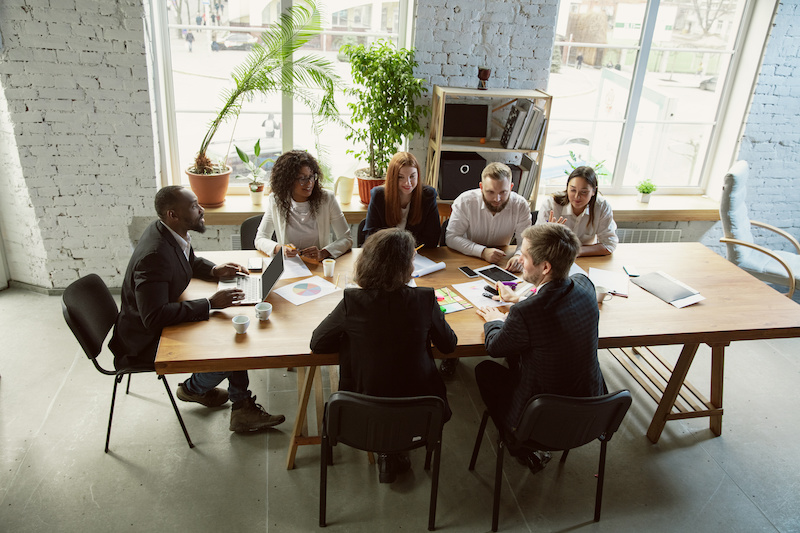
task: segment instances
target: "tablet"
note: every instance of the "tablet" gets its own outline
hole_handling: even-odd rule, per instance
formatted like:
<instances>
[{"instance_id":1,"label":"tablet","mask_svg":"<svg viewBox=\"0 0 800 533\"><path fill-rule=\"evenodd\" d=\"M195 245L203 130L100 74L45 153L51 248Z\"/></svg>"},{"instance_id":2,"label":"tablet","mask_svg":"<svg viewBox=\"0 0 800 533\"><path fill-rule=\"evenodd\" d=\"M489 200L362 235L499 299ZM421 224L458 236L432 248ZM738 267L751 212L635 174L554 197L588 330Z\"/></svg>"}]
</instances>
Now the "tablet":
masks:
<instances>
[{"instance_id":1,"label":"tablet","mask_svg":"<svg viewBox=\"0 0 800 533\"><path fill-rule=\"evenodd\" d=\"M510 272L495 265L489 265L481 268L474 269L475 273L476 273L485 279L493 283L498 282L510 281L521 282L521 280L517 276Z\"/></svg>"}]
</instances>

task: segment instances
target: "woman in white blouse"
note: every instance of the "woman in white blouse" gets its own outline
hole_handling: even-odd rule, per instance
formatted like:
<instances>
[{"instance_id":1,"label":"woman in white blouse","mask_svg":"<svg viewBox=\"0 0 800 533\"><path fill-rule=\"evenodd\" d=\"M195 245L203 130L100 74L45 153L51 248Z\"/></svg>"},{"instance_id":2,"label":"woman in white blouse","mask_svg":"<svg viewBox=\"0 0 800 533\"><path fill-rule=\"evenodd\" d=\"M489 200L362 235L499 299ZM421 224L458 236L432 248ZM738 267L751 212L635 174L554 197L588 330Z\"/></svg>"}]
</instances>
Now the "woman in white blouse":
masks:
<instances>
[{"instance_id":1,"label":"woman in white blouse","mask_svg":"<svg viewBox=\"0 0 800 533\"><path fill-rule=\"evenodd\" d=\"M616 225L611 207L603 197L598 195L598 180L593 168L588 166L579 166L568 177L566 190L545 198L539 208L537 223L554 222L565 224L578 236L582 244L579 256L611 255L618 243L616 232Z\"/></svg>"},{"instance_id":2,"label":"woman in white blouse","mask_svg":"<svg viewBox=\"0 0 800 533\"><path fill-rule=\"evenodd\" d=\"M335 258L351 249L353 243L349 226L334 195L320 187L321 170L315 158L305 151L294 150L280 155L272 170L271 179L272 191L267 200L267 205L255 238L255 247L271 256L283 249L286 257L302 256L317 260L331 257ZM335 234L335 240L331 234L331 229ZM272 240L274 231L276 240Z\"/></svg>"}]
</instances>

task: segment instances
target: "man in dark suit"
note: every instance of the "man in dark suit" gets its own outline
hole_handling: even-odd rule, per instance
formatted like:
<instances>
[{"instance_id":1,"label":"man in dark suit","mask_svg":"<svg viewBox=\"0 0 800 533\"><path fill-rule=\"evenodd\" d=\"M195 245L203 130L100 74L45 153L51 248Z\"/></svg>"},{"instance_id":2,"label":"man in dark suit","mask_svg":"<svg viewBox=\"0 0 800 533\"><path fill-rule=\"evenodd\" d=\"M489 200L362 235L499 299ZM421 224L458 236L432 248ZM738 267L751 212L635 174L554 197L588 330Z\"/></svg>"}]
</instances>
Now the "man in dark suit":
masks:
<instances>
[{"instance_id":1,"label":"man in dark suit","mask_svg":"<svg viewBox=\"0 0 800 533\"><path fill-rule=\"evenodd\" d=\"M205 232L204 211L191 190L178 186L168 186L159 190L155 198L155 209L159 219L150 224L143 234L130 260L123 282L121 308L109 346L115 356L115 365L118 369L136 367L153 368L157 348L162 329L167 326L189 321L208 320L211 310L229 307L243 298L243 292L238 289L219 290L209 298L186 301L178 300L193 277L208 279L231 277L237 272L248 272L244 267L231 263L216 265L207 260L196 257L190 243L189 229L201 233ZM233 403L230 426L231 431L246 432L269 428L284 421L284 415L269 415L255 400L248 389L249 379L246 371L193 374L187 381L178 386L177 395L182 401L196 402L209 407L219 407L230 399ZM228 391L215 387L227 378L229 382Z\"/></svg>"},{"instance_id":2,"label":"man in dark suit","mask_svg":"<svg viewBox=\"0 0 800 533\"><path fill-rule=\"evenodd\" d=\"M597 357L599 311L593 284L584 274L567 276L582 244L570 229L561 224L546 223L532 226L524 231L522 248L523 278L537 287L536 293L521 302L506 286L498 286L503 301L516 302L507 315L492 307L479 308L477 312L485 321L485 347L491 357L507 357L508 368L493 361L482 361L475 369L477 383L483 400L496 423L505 431L516 429L529 399L538 394L548 393L577 397L597 396L605 393L605 385ZM520 458L535 473L542 469L549 459L549 452L537 452Z\"/></svg>"}]
</instances>

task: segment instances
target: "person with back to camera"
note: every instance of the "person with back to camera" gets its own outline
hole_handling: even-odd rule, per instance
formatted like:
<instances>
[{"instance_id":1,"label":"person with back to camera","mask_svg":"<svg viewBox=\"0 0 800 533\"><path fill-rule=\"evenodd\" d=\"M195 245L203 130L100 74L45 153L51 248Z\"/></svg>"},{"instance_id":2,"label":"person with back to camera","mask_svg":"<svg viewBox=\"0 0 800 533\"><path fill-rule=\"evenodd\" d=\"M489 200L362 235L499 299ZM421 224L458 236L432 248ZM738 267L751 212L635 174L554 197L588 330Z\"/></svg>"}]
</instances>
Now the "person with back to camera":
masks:
<instances>
[{"instance_id":1,"label":"person with back to camera","mask_svg":"<svg viewBox=\"0 0 800 533\"><path fill-rule=\"evenodd\" d=\"M270 256L283 251L287 257L301 256L316 261L338 257L352 248L353 241L350 235L350 228L334 195L320 187L321 170L315 158L305 151L293 150L280 155L273 168L270 182L272 191L267 200L267 205L255 238L255 247ZM336 240L331 237L331 228L335 232ZM271 239L274 231L277 241Z\"/></svg>"},{"instance_id":2,"label":"person with back to camera","mask_svg":"<svg viewBox=\"0 0 800 533\"><path fill-rule=\"evenodd\" d=\"M431 342L443 353L454 352L458 338L447 323L432 288L407 286L413 271L414 239L410 232L396 228L389 228L377 232L367 239L355 264L354 277L360 288L348 288L337 306L312 333L311 350L316 353L340 353L340 389L380 397L409 397L427 395L440 396L445 402L445 421L451 417L444 383L436 368L431 349ZM410 467L409 457L398 454L381 454L378 458L380 483L392 483L397 475Z\"/></svg>"},{"instance_id":3,"label":"person with back to camera","mask_svg":"<svg viewBox=\"0 0 800 533\"><path fill-rule=\"evenodd\" d=\"M179 186L167 186L157 191L154 204L159 219L148 226L142 235L132 255L123 280L120 312L117 318L109 347L115 356L116 369L136 367L153 368L162 329L168 326L193 321L208 320L213 309L223 309L234 305L245 296L241 289L227 289L218 291L208 298L181 301L180 297L194 277L212 280L249 272L243 266L232 263L216 265L205 259L195 256L189 231L205 232L204 209L198 203L196 195L189 189ZM284 415L270 415L255 400L249 389L248 371L195 373L177 387L177 396L182 401L199 403L210 408L219 407L229 400L233 401L229 430L241 433L265 429L284 422ZM226 379L229 383L227 391L215 386Z\"/></svg>"},{"instance_id":4,"label":"person with back to camera","mask_svg":"<svg viewBox=\"0 0 800 533\"><path fill-rule=\"evenodd\" d=\"M547 197L541 203L536 223L553 222L564 224L574 232L582 243L578 256L590 256L611 255L619 242L616 232L616 225L610 205L603 197L598 195L598 181L595 171L590 166L579 166L568 177L566 190Z\"/></svg>"},{"instance_id":5,"label":"person with back to camera","mask_svg":"<svg viewBox=\"0 0 800 533\"><path fill-rule=\"evenodd\" d=\"M439 242L441 230L438 211L436 190L432 187L419 184L420 167L417 160L410 152L398 152L392 158L386 171L386 184L372 189L364 230L367 236L387 227L396 227L410 231L416 240L417 245L423 245L427 248L436 248Z\"/></svg>"},{"instance_id":6,"label":"person with back to camera","mask_svg":"<svg viewBox=\"0 0 800 533\"><path fill-rule=\"evenodd\" d=\"M521 301L512 291L501 291L502 300L515 303L506 315L494 307L477 308L476 312L484 319L485 349L492 358L505 357L508 367L491 360L480 362L475 369L476 382L485 405L501 432L513 431L519 423L527 403L533 396L545 393L576 397L588 397L606 394L606 387L597 356L599 312L594 285L584 274L569 275L569 271L582 245L573 231L561 224L542 223L528 228L523 234L522 263L524 280L536 286L536 293ZM549 452L536 451L526 454L521 450L509 449L510 453L536 473L542 469L550 458Z\"/></svg>"}]
</instances>

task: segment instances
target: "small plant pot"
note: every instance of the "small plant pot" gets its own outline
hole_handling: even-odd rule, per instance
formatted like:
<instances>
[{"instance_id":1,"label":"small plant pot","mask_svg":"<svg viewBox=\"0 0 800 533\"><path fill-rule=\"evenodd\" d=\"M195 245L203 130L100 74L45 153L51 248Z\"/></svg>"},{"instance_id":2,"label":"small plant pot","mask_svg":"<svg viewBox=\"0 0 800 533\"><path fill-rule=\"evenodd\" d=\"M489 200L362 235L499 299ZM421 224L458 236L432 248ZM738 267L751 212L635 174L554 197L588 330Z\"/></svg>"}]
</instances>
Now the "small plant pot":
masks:
<instances>
[{"instance_id":1,"label":"small plant pot","mask_svg":"<svg viewBox=\"0 0 800 533\"><path fill-rule=\"evenodd\" d=\"M642 203L649 203L650 199L651 193L638 193L638 201Z\"/></svg>"},{"instance_id":2,"label":"small plant pot","mask_svg":"<svg viewBox=\"0 0 800 533\"><path fill-rule=\"evenodd\" d=\"M251 200L253 205L262 205L262 201L264 196L264 187L263 185L254 191L251 187L250 194Z\"/></svg>"},{"instance_id":3,"label":"small plant pot","mask_svg":"<svg viewBox=\"0 0 800 533\"><path fill-rule=\"evenodd\" d=\"M371 197L371 192L372 188L385 184L385 179L381 178L375 178L367 176L368 169L358 169L356 173L358 184L359 197L362 204L369 205Z\"/></svg>"},{"instance_id":4,"label":"small plant pot","mask_svg":"<svg viewBox=\"0 0 800 533\"><path fill-rule=\"evenodd\" d=\"M204 207L219 207L224 204L230 177L232 171L231 167L227 167L227 171L219 174L196 174L191 172L187 169L186 171L192 191L196 194L199 204Z\"/></svg>"}]
</instances>

